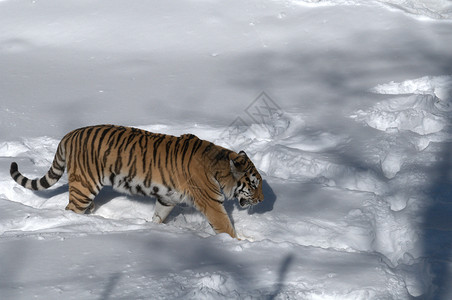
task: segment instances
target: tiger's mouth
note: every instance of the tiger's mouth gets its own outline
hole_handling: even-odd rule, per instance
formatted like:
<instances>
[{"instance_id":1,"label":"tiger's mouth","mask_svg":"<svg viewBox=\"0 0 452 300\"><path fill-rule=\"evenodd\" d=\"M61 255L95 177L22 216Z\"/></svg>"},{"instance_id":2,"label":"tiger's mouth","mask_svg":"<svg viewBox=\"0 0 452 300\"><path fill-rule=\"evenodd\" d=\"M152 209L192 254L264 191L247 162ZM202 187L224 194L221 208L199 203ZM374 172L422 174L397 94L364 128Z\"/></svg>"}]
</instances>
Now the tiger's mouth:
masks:
<instances>
[{"instance_id":1,"label":"tiger's mouth","mask_svg":"<svg viewBox=\"0 0 452 300\"><path fill-rule=\"evenodd\" d=\"M257 201L253 201L252 199L240 198L239 200L239 204L241 207L242 208L247 208L258 203Z\"/></svg>"}]
</instances>

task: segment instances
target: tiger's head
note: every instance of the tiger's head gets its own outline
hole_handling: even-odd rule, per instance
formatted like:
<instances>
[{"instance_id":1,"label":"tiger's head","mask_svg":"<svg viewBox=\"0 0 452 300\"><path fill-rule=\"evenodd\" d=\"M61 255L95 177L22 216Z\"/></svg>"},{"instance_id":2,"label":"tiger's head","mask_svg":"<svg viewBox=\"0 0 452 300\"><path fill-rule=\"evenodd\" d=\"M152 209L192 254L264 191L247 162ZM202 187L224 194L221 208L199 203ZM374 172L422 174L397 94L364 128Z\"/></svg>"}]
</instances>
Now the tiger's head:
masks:
<instances>
[{"instance_id":1,"label":"tiger's head","mask_svg":"<svg viewBox=\"0 0 452 300\"><path fill-rule=\"evenodd\" d=\"M262 178L252 162L248 157L244 151L240 151L236 157L230 160L231 171L233 175L237 182L233 191L233 196L238 199L239 204L242 208L246 208L252 205L258 204L258 203L263 201L264 197L262 188L263 184Z\"/></svg>"}]
</instances>

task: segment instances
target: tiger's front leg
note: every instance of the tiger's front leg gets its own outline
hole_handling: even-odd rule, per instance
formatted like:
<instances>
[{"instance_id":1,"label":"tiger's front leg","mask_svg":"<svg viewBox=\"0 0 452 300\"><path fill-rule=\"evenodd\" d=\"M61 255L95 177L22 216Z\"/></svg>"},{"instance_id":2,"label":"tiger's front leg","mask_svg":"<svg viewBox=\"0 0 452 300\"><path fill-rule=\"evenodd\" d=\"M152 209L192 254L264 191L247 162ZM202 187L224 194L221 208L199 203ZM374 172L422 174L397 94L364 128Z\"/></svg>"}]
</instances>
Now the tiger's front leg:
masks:
<instances>
[{"instance_id":1,"label":"tiger's front leg","mask_svg":"<svg viewBox=\"0 0 452 300\"><path fill-rule=\"evenodd\" d=\"M172 205L167 205L161 202L162 201L158 199L156 202L154 213L152 220L153 223L159 224L164 222L164 221L173 209L176 206Z\"/></svg>"},{"instance_id":2,"label":"tiger's front leg","mask_svg":"<svg viewBox=\"0 0 452 300\"><path fill-rule=\"evenodd\" d=\"M213 201L209 199L205 205L196 205L197 209L201 211L206 217L212 227L216 233L228 233L232 238L237 238L236 232L224 207L222 203Z\"/></svg>"}]
</instances>

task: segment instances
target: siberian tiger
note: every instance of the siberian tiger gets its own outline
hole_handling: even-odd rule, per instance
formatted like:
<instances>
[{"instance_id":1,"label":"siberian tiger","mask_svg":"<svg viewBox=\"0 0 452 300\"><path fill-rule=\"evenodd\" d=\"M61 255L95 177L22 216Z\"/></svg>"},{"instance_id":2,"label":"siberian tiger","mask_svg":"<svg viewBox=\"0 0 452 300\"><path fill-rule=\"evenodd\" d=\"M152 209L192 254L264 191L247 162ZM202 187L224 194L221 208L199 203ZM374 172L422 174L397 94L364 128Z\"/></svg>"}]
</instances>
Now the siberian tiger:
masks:
<instances>
[{"instance_id":1,"label":"siberian tiger","mask_svg":"<svg viewBox=\"0 0 452 300\"><path fill-rule=\"evenodd\" d=\"M225 198L237 198L241 207L247 207L263 201L262 178L244 151L237 153L204 140L190 134L185 134L178 137L150 132L134 128L109 125L99 125L77 129L65 135L59 144L52 164L48 172L40 179L31 180L25 177L19 172L17 163L13 162L10 169L11 176L19 184L28 189L41 190L49 188L59 180L67 167L69 191L69 203L65 208L77 213L92 212L94 208L94 198L104 186L110 186L119 191L136 195L153 196L157 199L152 222L162 223L176 205L183 202L193 205L204 214L216 233L227 233L233 237L238 237L223 206Z\"/></svg>"}]
</instances>

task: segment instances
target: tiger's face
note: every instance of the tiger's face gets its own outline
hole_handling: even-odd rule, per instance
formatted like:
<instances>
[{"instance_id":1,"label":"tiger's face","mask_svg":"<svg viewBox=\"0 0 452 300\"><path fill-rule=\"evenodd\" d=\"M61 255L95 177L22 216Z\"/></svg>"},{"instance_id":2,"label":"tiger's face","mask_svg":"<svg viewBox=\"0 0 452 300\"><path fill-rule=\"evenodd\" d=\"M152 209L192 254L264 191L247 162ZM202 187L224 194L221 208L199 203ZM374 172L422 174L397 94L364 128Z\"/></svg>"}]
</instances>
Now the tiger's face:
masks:
<instances>
[{"instance_id":1,"label":"tiger's face","mask_svg":"<svg viewBox=\"0 0 452 300\"><path fill-rule=\"evenodd\" d=\"M263 183L262 178L257 170L254 165L245 153L242 151L238 153L238 157L231 162L231 166L233 169L233 173L238 180L235 189L234 193L234 197L238 199L239 204L242 208L246 208L252 205L255 205L264 200L264 197L262 187Z\"/></svg>"},{"instance_id":2,"label":"tiger's face","mask_svg":"<svg viewBox=\"0 0 452 300\"><path fill-rule=\"evenodd\" d=\"M253 168L254 170L246 173L237 183L237 188L235 192L235 196L238 200L239 204L242 208L246 208L252 205L255 205L264 200L264 197L262 189L262 179L259 173Z\"/></svg>"}]
</instances>

